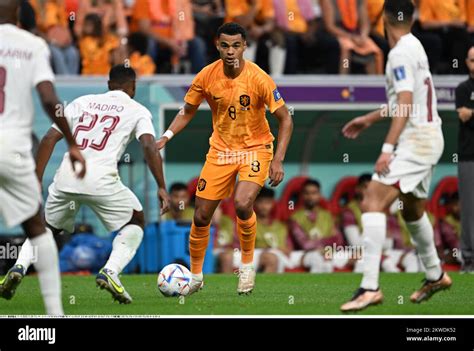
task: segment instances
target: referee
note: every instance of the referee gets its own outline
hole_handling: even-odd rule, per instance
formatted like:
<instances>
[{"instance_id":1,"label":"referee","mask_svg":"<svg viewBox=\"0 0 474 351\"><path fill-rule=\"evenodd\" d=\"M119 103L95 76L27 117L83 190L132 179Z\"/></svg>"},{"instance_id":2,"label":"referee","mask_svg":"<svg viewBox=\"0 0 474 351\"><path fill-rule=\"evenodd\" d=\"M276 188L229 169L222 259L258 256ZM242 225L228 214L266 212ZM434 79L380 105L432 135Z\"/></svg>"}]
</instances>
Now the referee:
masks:
<instances>
[{"instance_id":1,"label":"referee","mask_svg":"<svg viewBox=\"0 0 474 351\"><path fill-rule=\"evenodd\" d=\"M458 146L458 150L459 160L458 164L459 190L461 206L461 249L463 261L463 272L474 273L474 45L468 52L468 56L466 62L470 75L469 79L461 83L456 89L456 107L460 121L459 125Z\"/></svg>"}]
</instances>

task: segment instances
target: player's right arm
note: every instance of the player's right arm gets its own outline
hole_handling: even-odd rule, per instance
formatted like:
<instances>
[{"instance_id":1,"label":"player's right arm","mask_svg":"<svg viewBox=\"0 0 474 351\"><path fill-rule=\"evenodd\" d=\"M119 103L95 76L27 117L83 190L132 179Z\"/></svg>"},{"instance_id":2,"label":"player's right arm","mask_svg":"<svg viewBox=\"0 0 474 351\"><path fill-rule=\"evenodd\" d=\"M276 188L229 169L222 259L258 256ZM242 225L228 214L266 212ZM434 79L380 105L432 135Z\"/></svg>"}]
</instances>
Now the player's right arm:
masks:
<instances>
[{"instance_id":1,"label":"player's right arm","mask_svg":"<svg viewBox=\"0 0 474 351\"><path fill-rule=\"evenodd\" d=\"M77 174L79 178L84 178L86 171L86 167L85 160L81 154L76 144L69 127L58 99L52 82L54 78L49 61L50 55L46 43L42 43L38 48L36 52L36 57L34 63L34 67L33 86L35 86L42 104L43 108L50 118L58 127L63 134L66 141L69 147L69 153L73 169L75 169L75 163L79 162L82 168Z\"/></svg>"},{"instance_id":2,"label":"player's right arm","mask_svg":"<svg viewBox=\"0 0 474 351\"><path fill-rule=\"evenodd\" d=\"M362 131L368 128L373 124L383 119L383 109L378 109L365 115L354 118L343 127L342 132L345 137L350 139L354 139L358 137Z\"/></svg>"},{"instance_id":3,"label":"player's right arm","mask_svg":"<svg viewBox=\"0 0 474 351\"><path fill-rule=\"evenodd\" d=\"M170 125L167 131L171 131L172 135L175 135L185 128L195 115L199 105L194 105L187 103L185 103L184 107L181 108ZM166 133L161 137L160 137L156 143L156 148L160 151L171 138Z\"/></svg>"},{"instance_id":4,"label":"player's right arm","mask_svg":"<svg viewBox=\"0 0 474 351\"><path fill-rule=\"evenodd\" d=\"M167 130L162 137L158 139L156 146L157 150L161 150L171 138L185 128L195 115L198 108L204 98L204 92L205 80L207 80L208 71L203 68L195 77L184 98L185 104L177 114Z\"/></svg>"},{"instance_id":5,"label":"player's right arm","mask_svg":"<svg viewBox=\"0 0 474 351\"><path fill-rule=\"evenodd\" d=\"M47 133L42 139L39 145L38 151L36 157L36 173L41 185L45 169L54 150L55 146L59 140L63 139L63 135L54 128L50 128Z\"/></svg>"}]
</instances>

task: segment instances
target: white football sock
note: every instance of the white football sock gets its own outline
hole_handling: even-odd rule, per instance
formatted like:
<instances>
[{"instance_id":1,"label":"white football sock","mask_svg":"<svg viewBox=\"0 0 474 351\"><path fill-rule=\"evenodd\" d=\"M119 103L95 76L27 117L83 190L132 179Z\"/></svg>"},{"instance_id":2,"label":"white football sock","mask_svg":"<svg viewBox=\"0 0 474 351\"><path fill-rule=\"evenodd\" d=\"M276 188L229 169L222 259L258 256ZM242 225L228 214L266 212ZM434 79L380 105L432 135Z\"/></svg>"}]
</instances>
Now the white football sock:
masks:
<instances>
[{"instance_id":1,"label":"white football sock","mask_svg":"<svg viewBox=\"0 0 474 351\"><path fill-rule=\"evenodd\" d=\"M38 274L39 281L47 315L64 315L61 298L61 283L58 259L58 250L51 231L47 228L45 233L34 238L30 239L31 246L37 251L37 261L33 264Z\"/></svg>"},{"instance_id":2,"label":"white football sock","mask_svg":"<svg viewBox=\"0 0 474 351\"><path fill-rule=\"evenodd\" d=\"M30 266L33 262L33 260L37 261L37 255L38 253L36 249L35 251L33 247L31 244L30 240L27 238L24 242L19 253L17 260L14 265L22 265L24 268L24 273L25 275L27 271Z\"/></svg>"},{"instance_id":3,"label":"white football sock","mask_svg":"<svg viewBox=\"0 0 474 351\"><path fill-rule=\"evenodd\" d=\"M425 212L421 218L416 221L410 222L406 221L407 227L411 235L416 246L417 251L425 269L426 279L433 281L438 280L441 276L442 270L434 242L434 231L426 212Z\"/></svg>"},{"instance_id":4,"label":"white football sock","mask_svg":"<svg viewBox=\"0 0 474 351\"><path fill-rule=\"evenodd\" d=\"M383 244L385 240L387 227L386 216L384 213L378 212L363 213L361 218L362 222L364 240L363 263L363 278L361 284L361 288L372 290L378 289L379 285L379 280L380 264Z\"/></svg>"},{"instance_id":5,"label":"white football sock","mask_svg":"<svg viewBox=\"0 0 474 351\"><path fill-rule=\"evenodd\" d=\"M143 230L139 225L130 224L122 228L114 239L112 252L104 268L109 269L119 274L133 258L143 238Z\"/></svg>"}]
</instances>

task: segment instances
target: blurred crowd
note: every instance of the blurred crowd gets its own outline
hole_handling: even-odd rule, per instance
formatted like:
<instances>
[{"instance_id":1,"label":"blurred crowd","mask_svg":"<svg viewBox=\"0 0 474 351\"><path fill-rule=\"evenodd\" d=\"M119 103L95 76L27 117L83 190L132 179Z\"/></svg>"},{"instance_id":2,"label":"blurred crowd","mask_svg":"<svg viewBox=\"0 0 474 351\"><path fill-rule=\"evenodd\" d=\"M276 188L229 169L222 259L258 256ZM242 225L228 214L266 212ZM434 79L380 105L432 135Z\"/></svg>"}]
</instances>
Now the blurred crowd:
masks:
<instances>
[{"instance_id":1,"label":"blurred crowd","mask_svg":"<svg viewBox=\"0 0 474 351\"><path fill-rule=\"evenodd\" d=\"M322 197L320 181L299 176L289 183L295 185L290 193L283 192L282 197L278 202L273 189L263 187L253 206L257 217L257 234L256 238L254 264L258 271L278 273L293 271L307 271L313 273L324 273L336 271L349 271L362 272L362 251L363 242L361 218L361 204L364 192L371 178L371 174L364 174L359 177L349 177L350 183L342 179L341 187L336 187L331 201ZM382 272L422 272L423 268L411 239L409 232L401 214L401 207L397 200L387 213L387 237L383 247ZM443 263L457 270L461 264L460 251L460 205L457 191L441 192L442 207L428 211L428 215L434 227L436 247ZM218 272L230 273L239 267L240 261L239 243L235 226L235 211L230 200L224 200L214 215L212 223L217 229L214 241L214 251L218 264ZM191 181L189 184L175 183L170 186L171 210L161 219L188 223L192 221L194 211L192 203L195 184Z\"/></svg>"},{"instance_id":2,"label":"blurred crowd","mask_svg":"<svg viewBox=\"0 0 474 351\"><path fill-rule=\"evenodd\" d=\"M20 21L21 27L46 39L51 49L53 67L56 74L105 75L113 64L128 62L141 76L164 73L195 73L219 57L214 43L216 30L224 22L233 21L241 24L248 30L248 47L245 57L255 62L274 77L284 74L341 74L358 73L383 74L389 47L384 37L382 14L384 0L23 0ZM415 0L417 12L413 33L420 39L428 55L432 72L436 74L467 74L464 60L469 47L474 44L474 0Z\"/></svg>"}]
</instances>

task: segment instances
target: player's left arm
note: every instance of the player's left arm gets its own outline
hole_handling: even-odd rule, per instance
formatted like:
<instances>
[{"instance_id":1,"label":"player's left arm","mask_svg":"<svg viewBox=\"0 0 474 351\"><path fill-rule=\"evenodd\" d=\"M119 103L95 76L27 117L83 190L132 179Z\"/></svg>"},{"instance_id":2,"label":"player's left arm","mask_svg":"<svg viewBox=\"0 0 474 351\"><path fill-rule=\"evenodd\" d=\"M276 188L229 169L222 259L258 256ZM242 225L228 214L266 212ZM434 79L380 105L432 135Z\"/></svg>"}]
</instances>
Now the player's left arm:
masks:
<instances>
[{"instance_id":1,"label":"player's left arm","mask_svg":"<svg viewBox=\"0 0 474 351\"><path fill-rule=\"evenodd\" d=\"M159 198L161 203L161 214L166 213L169 209L170 198L168 193L166 187L163 169L163 162L160 153L156 151L155 142L155 137L151 134L145 133L140 136L139 140L143 150L145 160L153 176L156 181L159 188L158 193Z\"/></svg>"},{"instance_id":2,"label":"player's left arm","mask_svg":"<svg viewBox=\"0 0 474 351\"><path fill-rule=\"evenodd\" d=\"M293 129L293 121L287 108L285 104L277 109L273 112L273 116L278 120L279 126L277 145L276 151L273 159L271 163L269 172L270 182L270 186L275 187L280 184L284 177L283 163L286 153L291 137Z\"/></svg>"},{"instance_id":3,"label":"player's left arm","mask_svg":"<svg viewBox=\"0 0 474 351\"><path fill-rule=\"evenodd\" d=\"M375 166L375 172L383 176L389 172L389 164L391 160L394 146L396 145L401 134L407 123L411 113L413 100L413 93L410 91L402 91L397 94L397 104L394 115L392 117L391 125L388 133L386 137L382 152Z\"/></svg>"}]
</instances>

